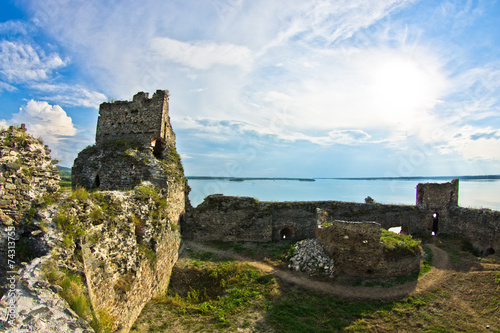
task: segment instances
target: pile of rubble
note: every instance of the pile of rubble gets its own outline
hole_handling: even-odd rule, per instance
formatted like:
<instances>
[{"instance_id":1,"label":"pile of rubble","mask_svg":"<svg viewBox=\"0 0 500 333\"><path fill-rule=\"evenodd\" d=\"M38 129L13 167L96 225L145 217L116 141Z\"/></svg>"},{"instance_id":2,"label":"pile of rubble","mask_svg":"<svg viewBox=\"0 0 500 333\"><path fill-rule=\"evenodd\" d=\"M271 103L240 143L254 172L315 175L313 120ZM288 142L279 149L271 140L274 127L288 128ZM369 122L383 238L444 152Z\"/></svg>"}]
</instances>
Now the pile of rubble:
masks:
<instances>
[{"instance_id":1,"label":"pile of rubble","mask_svg":"<svg viewBox=\"0 0 500 333\"><path fill-rule=\"evenodd\" d=\"M334 260L326 255L322 247L316 239L306 239L295 244L293 253L290 255L289 259L290 263L288 267L293 270L307 272L310 276L321 275L333 278L335 269Z\"/></svg>"}]
</instances>

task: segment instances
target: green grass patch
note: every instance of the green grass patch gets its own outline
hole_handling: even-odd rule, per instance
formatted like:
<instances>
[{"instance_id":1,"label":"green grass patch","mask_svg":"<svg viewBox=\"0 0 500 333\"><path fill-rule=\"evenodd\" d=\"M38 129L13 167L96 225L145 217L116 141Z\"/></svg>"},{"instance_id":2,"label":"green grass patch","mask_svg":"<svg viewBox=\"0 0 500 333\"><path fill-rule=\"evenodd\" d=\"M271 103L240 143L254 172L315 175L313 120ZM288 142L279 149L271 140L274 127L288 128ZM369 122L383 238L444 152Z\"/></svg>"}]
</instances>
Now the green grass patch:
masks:
<instances>
[{"instance_id":1,"label":"green grass patch","mask_svg":"<svg viewBox=\"0 0 500 333\"><path fill-rule=\"evenodd\" d=\"M420 247L421 241L413 238L409 235L397 234L388 230L382 229L380 241L384 243L384 251L396 254L405 255L405 254L412 255L418 254L420 251Z\"/></svg>"},{"instance_id":2,"label":"green grass patch","mask_svg":"<svg viewBox=\"0 0 500 333\"><path fill-rule=\"evenodd\" d=\"M372 315L378 312L390 312L394 307L396 303L379 301L373 302L351 302L326 295L296 291L287 294L287 297L280 301L270 305L267 320L280 332L333 332L345 329L351 325L354 319Z\"/></svg>"},{"instance_id":3,"label":"green grass patch","mask_svg":"<svg viewBox=\"0 0 500 333\"><path fill-rule=\"evenodd\" d=\"M421 277L432 269L433 257L434 256L432 251L433 250L428 247L424 246L423 249L425 254L422 263L418 276Z\"/></svg>"},{"instance_id":4,"label":"green grass patch","mask_svg":"<svg viewBox=\"0 0 500 333\"><path fill-rule=\"evenodd\" d=\"M196 318L200 316L208 320L209 325L215 328L226 328L234 326L235 317L254 308L258 302L271 297L276 292L278 285L273 277L261 272L249 265L233 262L222 262L202 268L191 266L174 271L169 290L166 295L153 299L154 304L164 306L170 311L177 314L182 321L188 324L197 325Z\"/></svg>"},{"instance_id":5,"label":"green grass patch","mask_svg":"<svg viewBox=\"0 0 500 333\"><path fill-rule=\"evenodd\" d=\"M63 290L58 294L67 301L71 309L75 311L77 315L89 322L96 332L101 333L111 332L114 321L114 318L104 311L98 309L97 313L92 310L89 296L86 290L85 282L80 275L64 270L59 269L54 261L48 260L42 268L42 275L51 284L60 286Z\"/></svg>"}]
</instances>

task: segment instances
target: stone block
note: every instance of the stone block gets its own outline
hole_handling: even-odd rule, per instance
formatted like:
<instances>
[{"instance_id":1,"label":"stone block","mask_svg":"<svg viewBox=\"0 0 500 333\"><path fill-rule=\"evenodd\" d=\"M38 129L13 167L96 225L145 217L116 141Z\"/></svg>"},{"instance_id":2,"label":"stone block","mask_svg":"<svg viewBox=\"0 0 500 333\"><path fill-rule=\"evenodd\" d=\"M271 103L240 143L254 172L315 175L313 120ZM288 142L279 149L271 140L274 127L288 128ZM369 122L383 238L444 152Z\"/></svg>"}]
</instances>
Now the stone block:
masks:
<instances>
[{"instance_id":1,"label":"stone block","mask_svg":"<svg viewBox=\"0 0 500 333\"><path fill-rule=\"evenodd\" d=\"M22 167L19 164L15 163L7 163L6 166L7 169L13 170L15 171L20 169Z\"/></svg>"},{"instance_id":2,"label":"stone block","mask_svg":"<svg viewBox=\"0 0 500 333\"><path fill-rule=\"evenodd\" d=\"M0 206L7 206L11 204L13 202L10 200L1 199L0 202Z\"/></svg>"}]
</instances>

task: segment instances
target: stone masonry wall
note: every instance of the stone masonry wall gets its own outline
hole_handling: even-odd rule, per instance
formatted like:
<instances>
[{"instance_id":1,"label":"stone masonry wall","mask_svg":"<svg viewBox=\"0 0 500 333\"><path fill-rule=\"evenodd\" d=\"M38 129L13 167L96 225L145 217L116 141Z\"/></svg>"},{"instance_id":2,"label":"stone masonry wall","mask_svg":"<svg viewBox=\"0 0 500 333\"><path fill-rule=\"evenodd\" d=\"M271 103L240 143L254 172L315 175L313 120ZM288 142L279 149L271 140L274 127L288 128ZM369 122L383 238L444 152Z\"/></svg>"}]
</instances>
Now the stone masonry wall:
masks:
<instances>
[{"instance_id":1,"label":"stone masonry wall","mask_svg":"<svg viewBox=\"0 0 500 333\"><path fill-rule=\"evenodd\" d=\"M390 205L374 203L358 203L334 201L296 202L261 202L251 198L242 198L219 195L208 196L203 203L189 212L189 221L183 225L183 233L186 238L202 240L265 241L277 241L283 238L297 240L315 237L316 219L316 208L325 211L331 220L360 221L375 221L385 229L401 226L405 234L430 234L434 226L438 227L439 232L454 235L472 243L481 252L500 251L500 211L461 208L455 205L458 200L458 180L451 183L439 184L425 184L419 188L427 192L436 189L438 194L424 193L419 205ZM437 207L439 201L445 207ZM434 217L437 211L438 219Z\"/></svg>"},{"instance_id":2,"label":"stone masonry wall","mask_svg":"<svg viewBox=\"0 0 500 333\"><path fill-rule=\"evenodd\" d=\"M441 184L437 183L421 183L417 185L416 204L430 210L435 210L446 209L453 206L458 206L459 190L459 179L455 179L450 182Z\"/></svg>"},{"instance_id":3,"label":"stone masonry wall","mask_svg":"<svg viewBox=\"0 0 500 333\"><path fill-rule=\"evenodd\" d=\"M4 223L8 224L13 223L10 219L18 223L22 222L22 217L30 208L32 200L47 193L55 193L59 188L59 175L58 170L51 158L49 149L40 139L36 139L27 133L23 124L19 129L12 126L0 133L0 217Z\"/></svg>"},{"instance_id":4,"label":"stone masonry wall","mask_svg":"<svg viewBox=\"0 0 500 333\"><path fill-rule=\"evenodd\" d=\"M297 240L314 237L316 208L314 204L308 203L282 203L260 202L252 198L244 197L230 197L216 194L207 197L202 204L190 211L186 221L182 226L183 234L185 238L200 240L245 241L253 241L264 242L277 241L284 238Z\"/></svg>"},{"instance_id":5,"label":"stone masonry wall","mask_svg":"<svg viewBox=\"0 0 500 333\"><path fill-rule=\"evenodd\" d=\"M493 253L492 250L498 254L500 250L500 211L488 209L473 209L458 207L453 207L449 210L447 219L440 219L440 223L439 230L462 238L468 241L477 249L484 253Z\"/></svg>"},{"instance_id":6,"label":"stone masonry wall","mask_svg":"<svg viewBox=\"0 0 500 333\"><path fill-rule=\"evenodd\" d=\"M168 109L169 95L168 91L162 90L157 90L151 99L148 93L140 92L135 95L132 101L116 101L112 103L101 103L99 111L99 115L96 134L96 143L99 144L110 141L123 140L136 142L144 146L150 146L155 140L160 139L168 146L175 145L175 135L170 124Z\"/></svg>"},{"instance_id":7,"label":"stone masonry wall","mask_svg":"<svg viewBox=\"0 0 500 333\"><path fill-rule=\"evenodd\" d=\"M72 188L81 187L90 190L94 189L107 190L124 190L131 189L142 181L148 180L159 188L167 187L167 179L172 176L176 179L185 175L176 175L177 170L182 170L180 158L175 148L175 135L170 124L168 112L168 91L158 90L150 99L147 93L140 92L134 96L133 101L119 101L112 103L102 103L100 107L100 115L98 119L96 138L96 144L81 151L75 160L72 170ZM178 164L173 168L169 168L171 163Z\"/></svg>"},{"instance_id":8,"label":"stone masonry wall","mask_svg":"<svg viewBox=\"0 0 500 333\"><path fill-rule=\"evenodd\" d=\"M375 221L385 228L404 226L406 231L410 233L424 232L432 226L432 214L415 206L408 206L354 203L348 202L330 201L292 202L262 202L251 198L226 196L215 194L207 197L200 205L189 212L188 221L183 226L183 235L187 238L201 240L253 241L278 241L282 239L300 240L315 237L316 220L318 208L328 213L331 219L354 221ZM422 222L427 220L427 225Z\"/></svg>"},{"instance_id":9,"label":"stone masonry wall","mask_svg":"<svg viewBox=\"0 0 500 333\"><path fill-rule=\"evenodd\" d=\"M319 242L327 254L334 259L338 269L349 275L356 276L379 278L402 276L418 271L420 262L420 253L402 255L395 257L387 254L384 250L384 246L381 242L381 225L375 222L350 222L346 221L332 220L327 227L318 226L316 233Z\"/></svg>"},{"instance_id":10,"label":"stone masonry wall","mask_svg":"<svg viewBox=\"0 0 500 333\"><path fill-rule=\"evenodd\" d=\"M12 247L7 247L7 241L13 241L8 236L8 230L15 230L16 254L16 263L25 259L20 257L22 253L21 248L29 249L29 256L34 257L44 255L47 250L41 237L43 234L38 226L25 219L32 208L33 202L46 194L51 194L59 190L59 175L58 170L51 158L49 149L40 139L36 139L28 134L25 128L23 124L19 128L12 126L0 132L0 219L2 226L0 230L0 288L4 286L3 279L7 270L7 250Z\"/></svg>"}]
</instances>

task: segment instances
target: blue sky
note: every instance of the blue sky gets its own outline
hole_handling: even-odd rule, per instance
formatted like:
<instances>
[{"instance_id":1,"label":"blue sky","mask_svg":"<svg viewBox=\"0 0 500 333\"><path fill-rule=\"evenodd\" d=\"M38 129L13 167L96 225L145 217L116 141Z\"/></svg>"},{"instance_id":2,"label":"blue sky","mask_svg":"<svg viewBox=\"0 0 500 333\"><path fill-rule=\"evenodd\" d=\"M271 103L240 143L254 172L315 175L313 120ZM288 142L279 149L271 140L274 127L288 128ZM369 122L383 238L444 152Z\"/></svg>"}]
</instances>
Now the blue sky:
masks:
<instances>
[{"instance_id":1,"label":"blue sky","mask_svg":"<svg viewBox=\"0 0 500 333\"><path fill-rule=\"evenodd\" d=\"M500 173L500 3L493 1L440 1L314 0L310 1L234 0L147 0L143 1L3 0L0 5L0 120L2 125L26 123L29 132L44 139L62 166L71 166L78 151L94 142L99 103L111 100L129 100L139 91L170 90L170 120L177 135L177 145L188 175L230 176L331 177L474 175Z\"/></svg>"}]
</instances>

